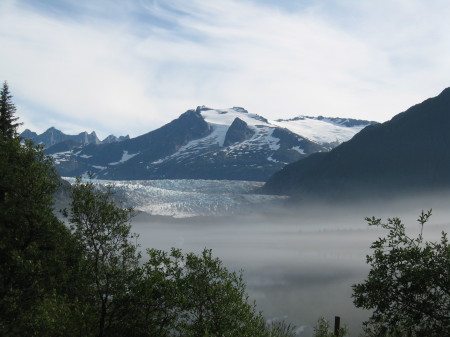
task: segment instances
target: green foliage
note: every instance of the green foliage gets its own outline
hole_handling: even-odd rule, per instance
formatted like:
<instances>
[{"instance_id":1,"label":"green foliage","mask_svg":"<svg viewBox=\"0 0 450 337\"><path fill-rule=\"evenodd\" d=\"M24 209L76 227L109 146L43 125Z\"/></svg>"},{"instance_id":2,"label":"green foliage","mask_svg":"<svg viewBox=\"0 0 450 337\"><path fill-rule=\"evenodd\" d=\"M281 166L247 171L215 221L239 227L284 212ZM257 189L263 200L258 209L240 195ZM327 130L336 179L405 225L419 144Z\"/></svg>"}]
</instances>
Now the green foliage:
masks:
<instances>
[{"instance_id":1,"label":"green foliage","mask_svg":"<svg viewBox=\"0 0 450 337\"><path fill-rule=\"evenodd\" d=\"M366 218L370 226L378 226L388 230L387 236L379 239L372 244L373 254L367 257L367 262L372 267L365 282L353 286L353 296L355 306L373 310L373 314L365 325L366 335L374 336L450 336L450 249L446 233L443 232L440 242L428 242L423 239L423 227L431 215L431 210L420 215L418 221L421 226L421 232L417 238L411 238L406 234L405 226L399 218L388 219L387 223L382 223L380 219L372 218Z\"/></svg>"},{"instance_id":2,"label":"green foliage","mask_svg":"<svg viewBox=\"0 0 450 337\"><path fill-rule=\"evenodd\" d=\"M153 249L148 251L149 260L143 265L141 276L133 291L134 295L133 304L139 309L131 310L137 314L131 324L138 336L265 336L266 331L263 318L260 313L256 312L255 305L249 304L242 278L242 274L228 271L219 259L212 257L211 250L206 249L199 255L191 253L184 254L178 249L172 249L170 253Z\"/></svg>"},{"instance_id":3,"label":"green foliage","mask_svg":"<svg viewBox=\"0 0 450 337\"><path fill-rule=\"evenodd\" d=\"M111 335L111 331L122 322L123 317L117 314L124 297L128 296L128 289L138 269L138 264L140 256L137 252L137 246L131 241L136 237L131 232L130 220L134 211L130 208L123 208L113 199L112 186L108 186L107 191L99 191L91 181L83 182L78 177L71 190L72 202L69 211L64 212L69 219L72 231L79 244L84 247L84 262L83 267L88 279L88 287L87 292L92 296L93 318L97 323L93 329L97 336Z\"/></svg>"},{"instance_id":4,"label":"green foliage","mask_svg":"<svg viewBox=\"0 0 450 337\"><path fill-rule=\"evenodd\" d=\"M0 313L0 335L31 335L30 330L37 334L41 325L56 318L50 308L52 301L65 302L68 306L77 296L77 272L81 249L73 239L69 231L54 215L52 209L53 195L57 187L57 177L50 160L43 153L41 148L35 146L30 142L21 143L19 138L0 137ZM73 311L67 306L67 311Z\"/></svg>"},{"instance_id":5,"label":"green foliage","mask_svg":"<svg viewBox=\"0 0 450 337\"><path fill-rule=\"evenodd\" d=\"M345 327L340 328L338 332L337 336L332 332L330 330L330 325L328 321L324 318L320 317L317 322L315 327L314 328L314 333L313 337L345 337L347 334L347 328Z\"/></svg>"},{"instance_id":6,"label":"green foliage","mask_svg":"<svg viewBox=\"0 0 450 337\"><path fill-rule=\"evenodd\" d=\"M5 140L8 139L12 139L17 137L17 133L16 129L20 123L14 123L19 119L14 116L16 109L15 105L12 102L12 95L10 94L8 85L6 81L3 84L2 90L0 92L0 137Z\"/></svg>"}]
</instances>

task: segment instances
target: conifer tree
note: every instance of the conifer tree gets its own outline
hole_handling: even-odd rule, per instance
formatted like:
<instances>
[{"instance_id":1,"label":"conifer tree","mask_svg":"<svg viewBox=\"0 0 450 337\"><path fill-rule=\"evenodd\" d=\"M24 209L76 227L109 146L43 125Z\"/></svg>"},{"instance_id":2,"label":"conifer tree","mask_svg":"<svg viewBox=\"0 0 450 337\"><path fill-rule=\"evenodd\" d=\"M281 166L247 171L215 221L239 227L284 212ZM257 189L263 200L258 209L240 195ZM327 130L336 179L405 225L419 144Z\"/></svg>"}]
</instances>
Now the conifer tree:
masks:
<instances>
[{"instance_id":1,"label":"conifer tree","mask_svg":"<svg viewBox=\"0 0 450 337\"><path fill-rule=\"evenodd\" d=\"M12 139L17 137L17 127L21 124L16 122L18 118L13 115L16 111L16 107L12 102L12 95L10 94L8 85L6 81L3 84L2 89L0 93L0 134L2 139Z\"/></svg>"},{"instance_id":2,"label":"conifer tree","mask_svg":"<svg viewBox=\"0 0 450 337\"><path fill-rule=\"evenodd\" d=\"M78 304L84 295L81 276L78 272L83 251L64 224L56 218L53 212L53 200L57 185L57 175L50 158L44 155L42 149L28 140L22 143L16 132L17 120L13 115L15 109L5 81L1 94L0 165L0 336L62 336L87 335L80 332L85 319L78 318L83 316L84 312L80 312Z\"/></svg>"}]
</instances>

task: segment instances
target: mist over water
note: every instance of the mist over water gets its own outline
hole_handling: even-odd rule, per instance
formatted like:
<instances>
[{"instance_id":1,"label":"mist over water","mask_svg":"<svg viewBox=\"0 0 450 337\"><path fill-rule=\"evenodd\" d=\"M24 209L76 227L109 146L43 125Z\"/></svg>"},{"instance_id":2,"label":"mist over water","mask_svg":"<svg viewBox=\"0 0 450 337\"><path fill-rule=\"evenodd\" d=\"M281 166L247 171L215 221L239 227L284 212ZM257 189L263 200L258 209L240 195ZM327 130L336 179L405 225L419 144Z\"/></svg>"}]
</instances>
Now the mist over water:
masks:
<instances>
[{"instance_id":1,"label":"mist over water","mask_svg":"<svg viewBox=\"0 0 450 337\"><path fill-rule=\"evenodd\" d=\"M420 229L417 219L421 211L433 208L433 215L423 231L426 240L439 240L441 231L449 231L450 215L448 208L450 198L447 194L434 197L410 198L406 200L366 204L301 206L295 210L281 209L245 215L222 217L201 217L178 219L140 214L133 220L133 230L140 234L139 242L142 249L153 248L168 250L172 247L181 248L185 252L199 252L205 247L213 250L213 255L220 258L229 270L243 270L248 294L267 319L280 318L296 325L301 336L310 336L317 319L322 315L332 323L335 316L341 316L341 323L349 327L351 336L357 336L361 329L361 324L371 313L354 307L351 297L351 285L364 281L369 269L366 263L366 255L370 253L370 244L386 232L377 228L369 227L363 217L373 216L385 219L389 217L400 217L407 226L408 233L412 236L418 235Z\"/></svg>"}]
</instances>

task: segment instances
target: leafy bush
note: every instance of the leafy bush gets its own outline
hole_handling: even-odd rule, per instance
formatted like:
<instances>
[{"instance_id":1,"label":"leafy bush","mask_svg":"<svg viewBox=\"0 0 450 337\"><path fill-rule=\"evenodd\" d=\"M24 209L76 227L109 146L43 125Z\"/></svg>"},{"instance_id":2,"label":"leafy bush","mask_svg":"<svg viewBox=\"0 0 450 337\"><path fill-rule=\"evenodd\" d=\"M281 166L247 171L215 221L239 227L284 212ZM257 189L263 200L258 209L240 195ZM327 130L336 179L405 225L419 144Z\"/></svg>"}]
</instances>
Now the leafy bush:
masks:
<instances>
[{"instance_id":1,"label":"leafy bush","mask_svg":"<svg viewBox=\"0 0 450 337\"><path fill-rule=\"evenodd\" d=\"M365 282L353 286L353 295L355 306L373 310L373 314L365 325L365 331L368 336L450 336L450 249L446 233L442 231L441 242L432 242L424 241L422 232L425 224L431 215L431 210L420 215L418 221L421 226L421 232L416 239L406 235L405 226L399 218L388 219L387 223L382 223L381 219L371 218L366 218L370 226L378 226L389 231L387 236L380 238L372 244L373 254L367 257L367 262L372 267Z\"/></svg>"}]
</instances>

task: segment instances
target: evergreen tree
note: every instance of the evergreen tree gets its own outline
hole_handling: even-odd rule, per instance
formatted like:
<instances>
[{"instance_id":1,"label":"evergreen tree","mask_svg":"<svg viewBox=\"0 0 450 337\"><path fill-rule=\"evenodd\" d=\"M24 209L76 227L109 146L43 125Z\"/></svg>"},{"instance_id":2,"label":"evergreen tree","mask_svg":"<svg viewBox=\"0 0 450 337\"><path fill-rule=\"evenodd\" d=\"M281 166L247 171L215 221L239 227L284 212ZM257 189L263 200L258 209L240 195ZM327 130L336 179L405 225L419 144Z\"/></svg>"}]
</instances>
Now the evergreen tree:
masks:
<instances>
[{"instance_id":1,"label":"evergreen tree","mask_svg":"<svg viewBox=\"0 0 450 337\"><path fill-rule=\"evenodd\" d=\"M57 187L57 176L50 159L44 155L41 148L28 141L22 144L15 131L16 124L10 122L16 120L12 114L15 109L5 84L2 94L2 117L9 116L6 124L2 122L0 144L0 336L68 336L75 335L83 320L75 318L79 314L78 299L83 288L80 283L82 278L78 271L83 250L73 238L66 226L54 216L52 207L54 193ZM4 106L9 114L4 113Z\"/></svg>"},{"instance_id":2,"label":"evergreen tree","mask_svg":"<svg viewBox=\"0 0 450 337\"><path fill-rule=\"evenodd\" d=\"M13 116L16 111L16 107L12 102L12 95L10 94L8 85L6 81L3 84L2 89L0 93L0 136L4 139L14 139L17 135L17 127L21 124L16 122L19 118Z\"/></svg>"}]
</instances>

